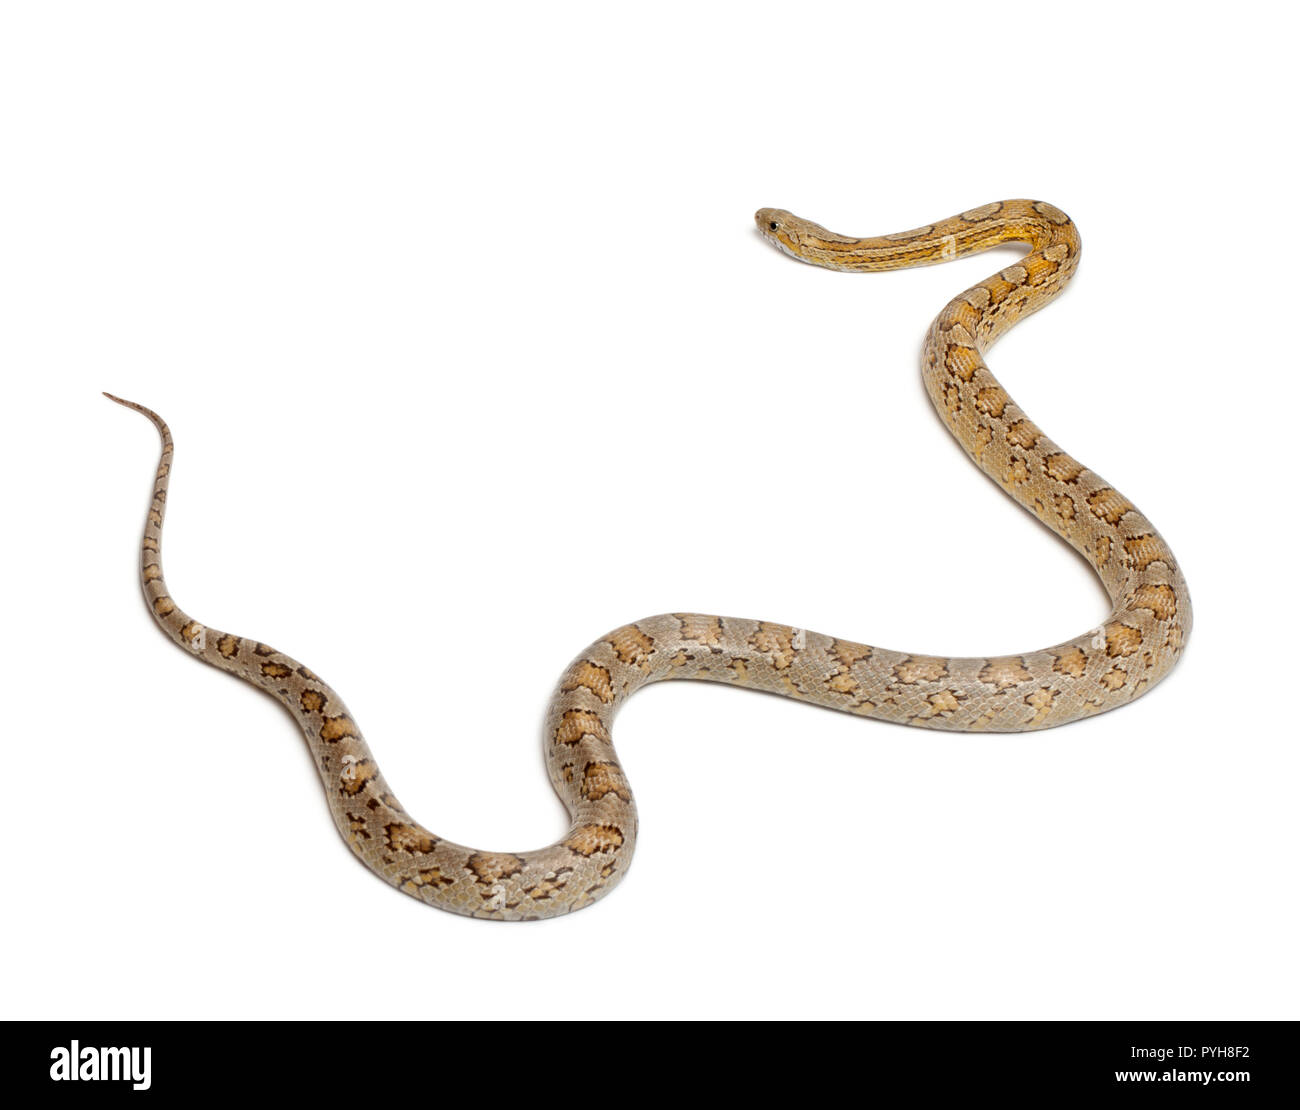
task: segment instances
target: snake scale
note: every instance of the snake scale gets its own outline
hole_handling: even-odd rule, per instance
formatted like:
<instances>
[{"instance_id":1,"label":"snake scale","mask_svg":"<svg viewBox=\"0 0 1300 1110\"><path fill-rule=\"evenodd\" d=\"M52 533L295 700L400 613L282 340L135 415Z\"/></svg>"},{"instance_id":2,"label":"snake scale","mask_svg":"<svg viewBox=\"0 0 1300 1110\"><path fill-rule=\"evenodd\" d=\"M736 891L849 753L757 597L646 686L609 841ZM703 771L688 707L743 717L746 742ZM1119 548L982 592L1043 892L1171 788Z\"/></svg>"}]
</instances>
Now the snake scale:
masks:
<instances>
[{"instance_id":1,"label":"snake scale","mask_svg":"<svg viewBox=\"0 0 1300 1110\"><path fill-rule=\"evenodd\" d=\"M265 690L286 705L305 733L339 831L367 867L400 890L439 908L486 919L543 919L587 906L615 887L628 869L638 830L633 797L612 745L612 722L620 705L643 685L669 679L699 679L775 693L856 714L908 725L951 730L1023 731L1055 726L1123 705L1150 689L1177 662L1192 621L1187 587L1169 549L1147 519L1120 492L1050 441L998 384L982 356L1007 328L1061 293L1080 260L1080 239L1070 218L1043 201L1011 200L986 205L908 232L863 239L845 237L782 210L760 209L755 222L765 239L799 260L833 269L876 271L940 263L1012 241L1029 244L1026 256L954 298L931 325L923 345L924 384L943 421L977 465L1012 497L1081 553L1101 578L1114 606L1103 624L1052 647L996 658L948 658L889 650L771 622L687 613L661 614L616 628L581 652L560 678L544 721L544 746L549 778L572 817L566 836L546 848L520 852L477 851L444 839L415 822L394 796L340 696L307 667L265 643L206 627L183 612L169 594L161 568L160 540L173 454L171 433L158 415L136 403L107 396L150 417L162 437L162 451L141 550L141 582L152 613L165 632L188 652Z\"/></svg>"}]
</instances>

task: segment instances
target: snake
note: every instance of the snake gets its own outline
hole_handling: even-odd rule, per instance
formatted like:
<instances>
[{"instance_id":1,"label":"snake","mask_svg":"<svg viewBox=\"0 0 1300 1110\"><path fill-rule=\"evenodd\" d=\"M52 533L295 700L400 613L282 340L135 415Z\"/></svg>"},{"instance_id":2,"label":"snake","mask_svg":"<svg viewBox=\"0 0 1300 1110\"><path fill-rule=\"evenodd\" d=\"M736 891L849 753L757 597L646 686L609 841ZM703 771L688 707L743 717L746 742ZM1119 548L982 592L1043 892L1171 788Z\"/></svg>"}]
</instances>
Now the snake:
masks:
<instances>
[{"instance_id":1,"label":"snake","mask_svg":"<svg viewBox=\"0 0 1300 1110\"><path fill-rule=\"evenodd\" d=\"M150 418L163 443L140 549L140 579L151 614L168 636L186 652L261 689L287 706L305 735L339 833L365 866L397 889L440 909L484 919L536 921L591 906L627 874L639 827L633 794L613 747L612 724L619 707L641 687L663 680L694 679L777 694L837 710L914 727L973 732L1020 732L1058 726L1124 705L1150 690L1177 663L1192 625L1189 590L1169 548L1147 518L1122 493L1051 441L1014 401L989 370L983 356L1006 330L1059 295L1077 269L1082 243L1072 219L1041 200L996 201L906 232L863 238L845 237L782 209L761 209L754 215L758 232L769 243L802 262L842 271L882 271L947 262L1011 242L1029 246L1019 260L956 296L930 325L922 346L925 389L947 428L982 472L1089 561L1109 595L1112 610L1102 623L1054 646L997 657L952 657L893 650L767 621L691 613L663 613L622 625L581 651L558 680L544 719L543 740L548 777L571 818L563 839L536 851L485 851L459 845L428 830L406 811L392 792L354 718L337 692L307 666L265 643L205 626L184 612L171 596L161 569L161 536L173 456L171 431L155 411L111 394L105 396Z\"/></svg>"}]
</instances>

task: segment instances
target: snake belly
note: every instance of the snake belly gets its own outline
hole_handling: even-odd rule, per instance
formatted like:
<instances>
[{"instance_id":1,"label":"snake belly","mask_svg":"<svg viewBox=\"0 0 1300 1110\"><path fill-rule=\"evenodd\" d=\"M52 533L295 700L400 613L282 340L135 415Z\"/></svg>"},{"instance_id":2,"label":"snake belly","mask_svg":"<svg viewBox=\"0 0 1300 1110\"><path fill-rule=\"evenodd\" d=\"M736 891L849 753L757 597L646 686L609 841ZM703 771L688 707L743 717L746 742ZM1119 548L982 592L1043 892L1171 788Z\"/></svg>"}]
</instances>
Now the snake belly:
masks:
<instances>
[{"instance_id":1,"label":"snake belly","mask_svg":"<svg viewBox=\"0 0 1300 1110\"><path fill-rule=\"evenodd\" d=\"M1049 647L1008 656L956 658L892 650L766 621L688 613L661 614L618 627L583 650L561 676L545 716L544 743L548 775L572 819L565 837L541 850L478 851L435 835L408 814L388 786L357 724L339 695L307 666L265 643L204 626L181 610L166 587L161 565L161 534L173 454L172 436L163 419L142 405L105 394L153 420L163 443L141 549L141 581L151 613L167 634L189 653L266 691L292 711L310 746L337 828L364 865L399 890L441 909L488 919L523 920L554 917L589 905L612 889L627 872L637 837L636 805L612 744L612 721L623 702L645 684L672 679L696 679L765 691L897 724L963 731L1025 731L1056 726L1124 705L1152 688L1176 663L1191 625L1189 590L1166 543L1129 499L1046 437L993 377L982 356L1006 329L1059 294L1079 264L1080 238L1070 218L1043 201L1013 200L991 203L915 230L872 238L849 238L776 208L754 215L760 234L784 252L810 264L842 270L887 270L939 263L1015 241L1030 247L1025 257L955 297L932 323L922 348L925 388L946 425L974 462L1013 498L1082 554L1101 577L1113 607L1101 625Z\"/></svg>"}]
</instances>

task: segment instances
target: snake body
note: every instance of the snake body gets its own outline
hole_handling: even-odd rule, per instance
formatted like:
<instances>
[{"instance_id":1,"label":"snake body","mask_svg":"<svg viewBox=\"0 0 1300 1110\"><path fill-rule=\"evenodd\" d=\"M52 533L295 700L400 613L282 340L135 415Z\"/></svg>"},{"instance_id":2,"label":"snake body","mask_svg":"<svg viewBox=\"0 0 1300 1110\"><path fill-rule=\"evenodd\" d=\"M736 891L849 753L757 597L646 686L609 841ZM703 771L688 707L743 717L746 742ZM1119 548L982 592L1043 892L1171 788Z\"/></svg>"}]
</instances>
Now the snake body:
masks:
<instances>
[{"instance_id":1,"label":"snake body","mask_svg":"<svg viewBox=\"0 0 1300 1110\"><path fill-rule=\"evenodd\" d=\"M1192 621L1188 590L1169 549L1147 519L1120 492L1051 442L1012 400L987 368L982 355L1006 329L1059 294L1079 262L1080 238L1067 215L1042 201L1014 200L993 203L912 231L865 239L843 237L782 210L762 209L755 216L761 235L790 255L815 265L846 270L887 270L944 262L1013 240L1029 244L1028 255L954 298L931 325L923 346L923 379L940 416L979 468L1091 562L1114 606L1103 624L1052 647L997 658L949 658L895 651L765 621L683 613L657 615L617 628L582 651L560 678L546 715L543 741L550 780L572 817L566 836L546 848L517 852L476 851L444 839L415 822L393 795L354 719L337 693L305 665L264 643L209 628L184 613L170 596L161 568L161 533L173 452L172 436L160 416L137 403L109 397L150 417L162 437L162 451L141 550L141 580L152 614L168 635L188 652L265 690L289 708L305 734L341 834L367 867L400 890L440 908L476 917L515 920L551 917L587 906L612 889L625 875L638 835L634 799L611 742L613 718L624 700L649 682L690 678L762 690L893 723L952 730L1022 731L1055 726L1125 704L1151 688L1176 663Z\"/></svg>"}]
</instances>

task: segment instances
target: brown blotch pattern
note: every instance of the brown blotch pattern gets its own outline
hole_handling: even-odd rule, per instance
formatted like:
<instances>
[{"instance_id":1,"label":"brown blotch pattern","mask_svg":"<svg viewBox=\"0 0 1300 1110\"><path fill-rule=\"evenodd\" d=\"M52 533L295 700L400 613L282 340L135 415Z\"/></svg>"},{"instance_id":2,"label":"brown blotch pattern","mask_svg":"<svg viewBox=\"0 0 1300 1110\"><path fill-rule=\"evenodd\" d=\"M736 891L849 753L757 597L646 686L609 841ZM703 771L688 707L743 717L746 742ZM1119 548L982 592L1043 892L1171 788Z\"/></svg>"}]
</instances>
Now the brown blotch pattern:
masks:
<instances>
[{"instance_id":1,"label":"brown blotch pattern","mask_svg":"<svg viewBox=\"0 0 1300 1110\"><path fill-rule=\"evenodd\" d=\"M841 668L826 680L826 687L836 693L848 695L857 690L860 684L850 671Z\"/></svg>"},{"instance_id":2,"label":"brown blotch pattern","mask_svg":"<svg viewBox=\"0 0 1300 1110\"><path fill-rule=\"evenodd\" d=\"M837 662L836 670L826 679L826 687L836 693L849 695L858 689L860 684L852 672L852 668L858 663L868 660L874 652L870 646L848 641L836 640L831 645L830 654Z\"/></svg>"},{"instance_id":3,"label":"brown blotch pattern","mask_svg":"<svg viewBox=\"0 0 1300 1110\"><path fill-rule=\"evenodd\" d=\"M956 383L949 383L944 389L944 406L950 420L955 420L961 409L961 389Z\"/></svg>"},{"instance_id":4,"label":"brown blotch pattern","mask_svg":"<svg viewBox=\"0 0 1300 1110\"><path fill-rule=\"evenodd\" d=\"M1000 211L1003 206L1003 201L994 201L962 212L959 218L968 222L980 221L988 218Z\"/></svg>"},{"instance_id":5,"label":"brown blotch pattern","mask_svg":"<svg viewBox=\"0 0 1300 1110\"><path fill-rule=\"evenodd\" d=\"M609 761L589 761L584 768L581 792L588 800L596 801L608 795L613 794L625 802L631 802L631 793L619 765Z\"/></svg>"},{"instance_id":6,"label":"brown blotch pattern","mask_svg":"<svg viewBox=\"0 0 1300 1110\"><path fill-rule=\"evenodd\" d=\"M680 634L683 639L694 641L709 647L722 647L723 631L719 617L694 614L676 614L676 618L681 624Z\"/></svg>"},{"instance_id":7,"label":"brown blotch pattern","mask_svg":"<svg viewBox=\"0 0 1300 1110\"><path fill-rule=\"evenodd\" d=\"M1158 561L1168 561L1168 556L1163 544L1155 534L1148 534L1124 540L1124 547L1130 563L1135 569L1144 570L1152 563Z\"/></svg>"},{"instance_id":8,"label":"brown blotch pattern","mask_svg":"<svg viewBox=\"0 0 1300 1110\"><path fill-rule=\"evenodd\" d=\"M562 891L572 874L572 868L562 868L544 877L537 883L524 889L525 895L536 901L545 900Z\"/></svg>"},{"instance_id":9,"label":"brown blotch pattern","mask_svg":"<svg viewBox=\"0 0 1300 1110\"><path fill-rule=\"evenodd\" d=\"M1001 417L1010 397L998 386L987 386L980 389L976 396L976 406L980 412L997 418Z\"/></svg>"},{"instance_id":10,"label":"brown blotch pattern","mask_svg":"<svg viewBox=\"0 0 1300 1110\"><path fill-rule=\"evenodd\" d=\"M1084 468L1068 455L1059 452L1048 456L1044 460L1044 471L1049 477L1064 483L1074 483L1082 473Z\"/></svg>"},{"instance_id":11,"label":"brown blotch pattern","mask_svg":"<svg viewBox=\"0 0 1300 1110\"><path fill-rule=\"evenodd\" d=\"M359 734L353 721L347 715L340 715L325 718L320 730L320 738L327 743L334 743L345 738L357 738Z\"/></svg>"},{"instance_id":12,"label":"brown blotch pattern","mask_svg":"<svg viewBox=\"0 0 1300 1110\"><path fill-rule=\"evenodd\" d=\"M609 734L597 715L589 710L572 709L565 712L556 731L555 739L558 744L571 745L579 743L586 735L603 742L609 742Z\"/></svg>"},{"instance_id":13,"label":"brown blotch pattern","mask_svg":"<svg viewBox=\"0 0 1300 1110\"><path fill-rule=\"evenodd\" d=\"M1035 711L1030 723L1037 723L1043 720L1050 712L1056 698L1056 693L1048 687L1044 687L1032 692L1023 699L1026 704Z\"/></svg>"},{"instance_id":14,"label":"brown blotch pattern","mask_svg":"<svg viewBox=\"0 0 1300 1110\"><path fill-rule=\"evenodd\" d=\"M929 696L926 703L920 713L911 718L924 720L936 717L948 716L959 709L961 701L965 700L967 696L951 689L938 692Z\"/></svg>"},{"instance_id":15,"label":"brown blotch pattern","mask_svg":"<svg viewBox=\"0 0 1300 1110\"><path fill-rule=\"evenodd\" d=\"M1008 442L1025 449L1033 448L1041 436L1041 432L1033 423L1026 419L1022 419L1013 424L1007 431L1006 436Z\"/></svg>"},{"instance_id":16,"label":"brown blotch pattern","mask_svg":"<svg viewBox=\"0 0 1300 1110\"><path fill-rule=\"evenodd\" d=\"M638 666L648 659L653 649L654 640L634 625L627 625L610 634L608 641L620 661L628 665Z\"/></svg>"},{"instance_id":17,"label":"brown blotch pattern","mask_svg":"<svg viewBox=\"0 0 1300 1110\"><path fill-rule=\"evenodd\" d=\"M787 669L793 660L795 651L792 647L793 629L784 625L762 622L750 638L749 643L758 651L770 655L774 667L779 670Z\"/></svg>"},{"instance_id":18,"label":"brown blotch pattern","mask_svg":"<svg viewBox=\"0 0 1300 1110\"><path fill-rule=\"evenodd\" d=\"M366 787L378 774L378 769L373 760L367 759L346 761L340 773L340 794L347 796L355 796L361 793Z\"/></svg>"},{"instance_id":19,"label":"brown blotch pattern","mask_svg":"<svg viewBox=\"0 0 1300 1110\"><path fill-rule=\"evenodd\" d=\"M525 862L518 856L507 853L474 853L466 862L467 869L474 875L476 882L485 885L491 885L521 872Z\"/></svg>"},{"instance_id":20,"label":"brown blotch pattern","mask_svg":"<svg viewBox=\"0 0 1300 1110\"><path fill-rule=\"evenodd\" d=\"M1116 665L1101 676L1100 681L1106 688L1112 692L1124 686L1127 680L1127 673Z\"/></svg>"},{"instance_id":21,"label":"brown blotch pattern","mask_svg":"<svg viewBox=\"0 0 1300 1110\"><path fill-rule=\"evenodd\" d=\"M1070 223L1070 219L1063 211L1047 202L1035 201L1033 205L1034 210L1054 224L1063 225ZM1060 244L1066 250L1068 254L1068 244Z\"/></svg>"},{"instance_id":22,"label":"brown blotch pattern","mask_svg":"<svg viewBox=\"0 0 1300 1110\"><path fill-rule=\"evenodd\" d=\"M994 685L1001 689L1028 681L1033 677L1020 657L1003 657L989 660L979 673L979 680L984 683Z\"/></svg>"},{"instance_id":23,"label":"brown blotch pattern","mask_svg":"<svg viewBox=\"0 0 1300 1110\"><path fill-rule=\"evenodd\" d=\"M1088 504L1094 515L1112 525L1116 524L1127 512L1131 511L1135 506L1115 490L1110 488L1105 488L1095 492L1088 497Z\"/></svg>"},{"instance_id":24,"label":"brown blotch pattern","mask_svg":"<svg viewBox=\"0 0 1300 1110\"><path fill-rule=\"evenodd\" d=\"M945 361L945 365L951 374L959 379L964 383L969 383L973 378L976 372L984 365L979 353L972 347L964 346L954 346L949 348Z\"/></svg>"},{"instance_id":25,"label":"brown blotch pattern","mask_svg":"<svg viewBox=\"0 0 1300 1110\"><path fill-rule=\"evenodd\" d=\"M385 843L392 851L413 854L425 854L432 851L438 842L438 838L418 825L403 823L391 823L384 826Z\"/></svg>"},{"instance_id":26,"label":"brown blotch pattern","mask_svg":"<svg viewBox=\"0 0 1300 1110\"><path fill-rule=\"evenodd\" d=\"M455 880L452 876L444 874L440 867L434 867L418 869L413 875L399 876L396 885L404 889L409 893L416 893L421 887L432 887L436 889L454 884Z\"/></svg>"},{"instance_id":27,"label":"brown blotch pattern","mask_svg":"<svg viewBox=\"0 0 1300 1110\"><path fill-rule=\"evenodd\" d=\"M1121 657L1131 655L1141 647L1142 635L1139 629L1119 622L1112 622L1105 627L1105 640L1107 654L1111 657Z\"/></svg>"},{"instance_id":28,"label":"brown blotch pattern","mask_svg":"<svg viewBox=\"0 0 1300 1110\"><path fill-rule=\"evenodd\" d=\"M1141 586L1135 591L1132 602L1129 606L1129 610L1148 609L1157 620L1166 621L1172 619L1177 609L1176 593L1170 586L1163 584L1147 584Z\"/></svg>"},{"instance_id":29,"label":"brown blotch pattern","mask_svg":"<svg viewBox=\"0 0 1300 1110\"><path fill-rule=\"evenodd\" d=\"M946 660L935 657L911 656L893 668L893 676L901 684L915 684L938 681L948 675Z\"/></svg>"},{"instance_id":30,"label":"brown blotch pattern","mask_svg":"<svg viewBox=\"0 0 1300 1110\"><path fill-rule=\"evenodd\" d=\"M1076 646L1062 654L1054 656L1053 671L1074 678L1079 678L1083 676L1086 670L1087 658L1082 649Z\"/></svg>"},{"instance_id":31,"label":"brown blotch pattern","mask_svg":"<svg viewBox=\"0 0 1300 1110\"><path fill-rule=\"evenodd\" d=\"M620 829L612 825L589 824L576 829L563 842L570 850L584 857L589 857L594 854L615 850L623 844L624 838Z\"/></svg>"},{"instance_id":32,"label":"brown blotch pattern","mask_svg":"<svg viewBox=\"0 0 1300 1110\"><path fill-rule=\"evenodd\" d=\"M577 665L561 687L566 692L571 692L579 688L586 688L601 701L608 704L613 701L614 696L610 673L607 669L589 660L585 660Z\"/></svg>"}]
</instances>

